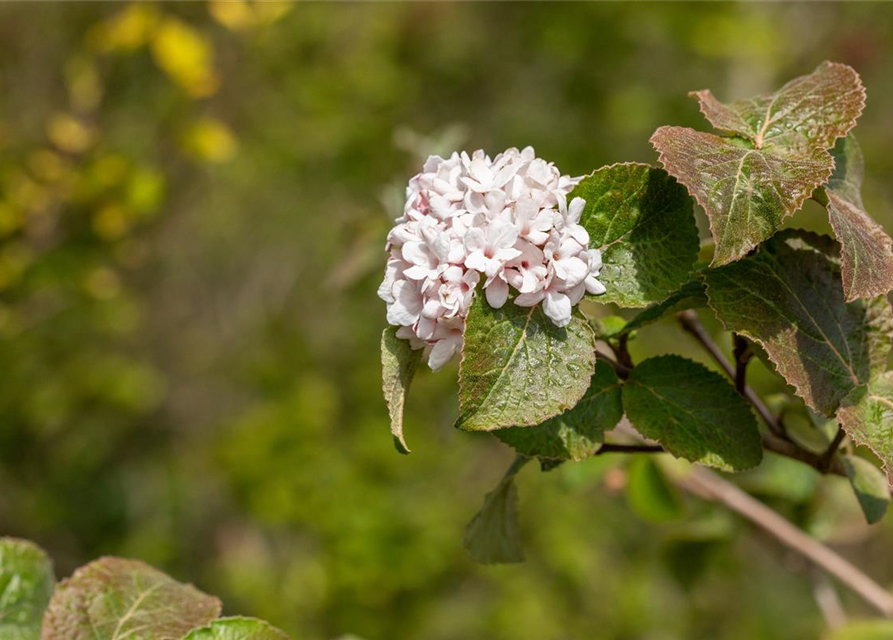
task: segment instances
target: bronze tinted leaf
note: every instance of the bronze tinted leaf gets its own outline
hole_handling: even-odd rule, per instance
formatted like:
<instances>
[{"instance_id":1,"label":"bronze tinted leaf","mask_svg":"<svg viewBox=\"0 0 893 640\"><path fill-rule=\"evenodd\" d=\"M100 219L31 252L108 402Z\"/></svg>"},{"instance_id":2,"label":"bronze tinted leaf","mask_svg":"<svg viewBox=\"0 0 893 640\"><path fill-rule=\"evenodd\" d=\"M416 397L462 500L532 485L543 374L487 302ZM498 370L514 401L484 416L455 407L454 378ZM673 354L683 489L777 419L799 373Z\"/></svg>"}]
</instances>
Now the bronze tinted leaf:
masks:
<instances>
[{"instance_id":1,"label":"bronze tinted leaf","mask_svg":"<svg viewBox=\"0 0 893 640\"><path fill-rule=\"evenodd\" d=\"M837 414L840 425L856 443L866 446L881 460L887 473L888 481L893 483L893 370L874 376L868 383L853 390L844 400Z\"/></svg>"}]
</instances>

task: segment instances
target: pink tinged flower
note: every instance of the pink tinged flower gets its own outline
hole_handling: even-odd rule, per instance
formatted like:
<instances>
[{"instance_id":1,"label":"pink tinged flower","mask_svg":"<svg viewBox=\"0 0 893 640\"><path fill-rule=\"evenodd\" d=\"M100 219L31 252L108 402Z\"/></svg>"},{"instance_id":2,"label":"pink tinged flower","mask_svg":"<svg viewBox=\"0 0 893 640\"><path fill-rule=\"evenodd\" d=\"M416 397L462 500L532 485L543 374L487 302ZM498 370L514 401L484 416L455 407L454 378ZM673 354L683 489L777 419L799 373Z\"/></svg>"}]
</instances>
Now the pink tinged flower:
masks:
<instances>
[{"instance_id":1,"label":"pink tinged flower","mask_svg":"<svg viewBox=\"0 0 893 640\"><path fill-rule=\"evenodd\" d=\"M427 345L427 342L421 339L416 335L416 329L412 326L402 326L397 329L396 334L397 338L408 340L412 349L419 349Z\"/></svg>"},{"instance_id":2,"label":"pink tinged flower","mask_svg":"<svg viewBox=\"0 0 893 640\"><path fill-rule=\"evenodd\" d=\"M388 322L392 325L411 326L420 318L424 302L423 295L419 283L407 280L397 280L392 287L394 302L388 306L387 315Z\"/></svg>"},{"instance_id":3,"label":"pink tinged flower","mask_svg":"<svg viewBox=\"0 0 893 640\"><path fill-rule=\"evenodd\" d=\"M447 364L453 357L461 351L463 344L464 319L454 318L456 319L443 319L438 322L432 339L436 340L429 355L428 364L432 370L437 371Z\"/></svg>"},{"instance_id":4,"label":"pink tinged flower","mask_svg":"<svg viewBox=\"0 0 893 640\"><path fill-rule=\"evenodd\" d=\"M574 239L569 237L565 238L554 234L545 247L544 253L557 277L565 282L569 288L583 282L589 273L589 266L584 260L577 256L583 252L583 247Z\"/></svg>"},{"instance_id":5,"label":"pink tinged flower","mask_svg":"<svg viewBox=\"0 0 893 640\"><path fill-rule=\"evenodd\" d=\"M593 295L600 295L606 292L606 288L597 278L600 272L602 265L601 251L595 249L587 251L589 268L589 273L585 280L585 287L587 292Z\"/></svg>"},{"instance_id":6,"label":"pink tinged flower","mask_svg":"<svg viewBox=\"0 0 893 640\"><path fill-rule=\"evenodd\" d=\"M550 232L554 225L554 211L547 209L542 209L531 197L523 197L515 204L515 223L519 229L519 235L536 245L543 245L547 240Z\"/></svg>"},{"instance_id":7,"label":"pink tinged flower","mask_svg":"<svg viewBox=\"0 0 893 640\"><path fill-rule=\"evenodd\" d=\"M543 288L548 275L548 270L545 264L545 256L539 248L529 242L519 240L514 247L520 250L520 255L506 263L505 278L509 284L521 293L529 293Z\"/></svg>"},{"instance_id":8,"label":"pink tinged flower","mask_svg":"<svg viewBox=\"0 0 893 640\"><path fill-rule=\"evenodd\" d=\"M464 316L471 304L475 289L480 279L480 274L473 270L463 272L463 268L456 266L451 266L442 275L443 283L438 292L441 306L445 309L444 317Z\"/></svg>"},{"instance_id":9,"label":"pink tinged flower","mask_svg":"<svg viewBox=\"0 0 893 640\"><path fill-rule=\"evenodd\" d=\"M584 227L579 224L583 210L585 206L585 202L582 198L576 197L567 207L564 200L559 201L559 216L556 220L556 228L563 238L571 238L575 240L584 248L588 246L590 238L588 233Z\"/></svg>"},{"instance_id":10,"label":"pink tinged flower","mask_svg":"<svg viewBox=\"0 0 893 640\"><path fill-rule=\"evenodd\" d=\"M565 290L567 284L553 276L544 288L530 293L520 294L515 298L515 304L524 307L531 307L542 303L544 313L556 326L561 327L567 326L570 322L573 307L582 297L584 290L582 284L569 290Z\"/></svg>"},{"instance_id":11,"label":"pink tinged flower","mask_svg":"<svg viewBox=\"0 0 893 640\"><path fill-rule=\"evenodd\" d=\"M484 287L486 299L488 303L492 308L499 309L504 305L507 300L509 291L507 283L500 272L487 280Z\"/></svg>"},{"instance_id":12,"label":"pink tinged flower","mask_svg":"<svg viewBox=\"0 0 893 640\"><path fill-rule=\"evenodd\" d=\"M505 263L521 254L514 246L518 236L518 228L514 225L499 221L495 221L485 227L473 227L465 234L465 244L468 254L465 260L465 266L483 273L490 279L503 269Z\"/></svg>"},{"instance_id":13,"label":"pink tinged flower","mask_svg":"<svg viewBox=\"0 0 893 640\"><path fill-rule=\"evenodd\" d=\"M440 230L433 224L424 224L429 222L433 223L433 219L428 218L418 225L421 237L414 241L408 242L403 245L401 250L403 259L413 265L405 271L405 275L408 279L417 280L433 279L439 276L446 268L450 250L450 238L448 234Z\"/></svg>"},{"instance_id":14,"label":"pink tinged flower","mask_svg":"<svg viewBox=\"0 0 893 640\"><path fill-rule=\"evenodd\" d=\"M378 289L378 297L388 303L393 303L396 299L393 292L394 285L397 280L399 275L409 266L406 262L392 256L388 260L384 278Z\"/></svg>"}]
</instances>

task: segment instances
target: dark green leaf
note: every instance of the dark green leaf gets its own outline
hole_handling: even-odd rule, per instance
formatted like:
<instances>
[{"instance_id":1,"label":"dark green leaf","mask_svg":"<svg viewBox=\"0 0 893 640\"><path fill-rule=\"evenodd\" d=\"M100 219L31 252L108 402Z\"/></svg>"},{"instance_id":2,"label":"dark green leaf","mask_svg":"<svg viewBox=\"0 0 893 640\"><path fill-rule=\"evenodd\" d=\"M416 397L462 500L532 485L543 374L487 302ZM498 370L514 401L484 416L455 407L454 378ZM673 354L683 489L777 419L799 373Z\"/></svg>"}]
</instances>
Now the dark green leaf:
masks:
<instances>
[{"instance_id":1,"label":"dark green leaf","mask_svg":"<svg viewBox=\"0 0 893 640\"><path fill-rule=\"evenodd\" d=\"M844 293L847 301L885 294L893 288L893 242L880 225L871 218L865 210L861 197L861 189L864 173L864 160L859 146L852 134L839 140L833 152L836 165L834 173L825 188L824 198L831 225L841 245L841 264Z\"/></svg>"},{"instance_id":2,"label":"dark green leaf","mask_svg":"<svg viewBox=\"0 0 893 640\"><path fill-rule=\"evenodd\" d=\"M663 301L650 306L639 313L627 323L618 334L628 333L658 321L667 316L685 310L703 307L707 305L705 286L699 278L685 284Z\"/></svg>"},{"instance_id":3,"label":"dark green leaf","mask_svg":"<svg viewBox=\"0 0 893 640\"><path fill-rule=\"evenodd\" d=\"M723 137L679 127L660 127L651 140L668 172L685 185L707 214L716 247L712 265L722 265L739 259L778 230L786 217L798 210L808 196L831 176L834 163L827 150L853 127L864 106L865 92L857 73L846 65L825 62L809 75L791 81L777 92L724 105L707 90L692 93L699 99L702 112L717 129L734 137Z\"/></svg>"},{"instance_id":4,"label":"dark green leaf","mask_svg":"<svg viewBox=\"0 0 893 640\"><path fill-rule=\"evenodd\" d=\"M512 563L523 562L524 556L520 541L518 522L518 500L517 489L514 483L514 477L527 460L519 457L511 467L494 490L486 494L482 508L467 525L463 545L474 561L485 564Z\"/></svg>"},{"instance_id":5,"label":"dark green leaf","mask_svg":"<svg viewBox=\"0 0 893 640\"><path fill-rule=\"evenodd\" d=\"M459 383L460 417L456 427L471 431L487 431L509 427L536 425L576 405L587 391L595 364L593 331L578 309L574 309L570 324L563 328L556 327L544 314L540 305L528 308L517 306L510 300L500 309L492 309L481 294L474 298L467 320Z\"/></svg>"},{"instance_id":6,"label":"dark green leaf","mask_svg":"<svg viewBox=\"0 0 893 640\"><path fill-rule=\"evenodd\" d=\"M215 620L207 626L192 630L183 640L288 640L288 636L265 621L244 617L232 617Z\"/></svg>"},{"instance_id":7,"label":"dark green leaf","mask_svg":"<svg viewBox=\"0 0 893 640\"><path fill-rule=\"evenodd\" d=\"M654 522L663 522L680 518L684 513L680 499L674 488L668 484L662 473L656 464L646 456L631 459L627 472L626 499L631 509L642 518Z\"/></svg>"},{"instance_id":8,"label":"dark green leaf","mask_svg":"<svg viewBox=\"0 0 893 640\"><path fill-rule=\"evenodd\" d=\"M876 523L884 517L890 500L890 491L885 474L870 462L860 457L849 455L841 455L841 459L857 499L869 524Z\"/></svg>"},{"instance_id":9,"label":"dark green leaf","mask_svg":"<svg viewBox=\"0 0 893 640\"><path fill-rule=\"evenodd\" d=\"M889 481L893 483L893 371L874 375L867 385L857 387L845 398L837 414L839 423L853 441L871 449L884 465Z\"/></svg>"},{"instance_id":10,"label":"dark green leaf","mask_svg":"<svg viewBox=\"0 0 893 640\"><path fill-rule=\"evenodd\" d=\"M829 417L833 416L843 398L856 387L867 382L873 373L884 369L891 342L893 319L889 303L883 297L846 303L844 299L836 244L830 238L803 231L789 230L778 234L751 256L732 264L704 272L710 305L727 330L739 332L760 344L785 379L811 407Z\"/></svg>"},{"instance_id":11,"label":"dark green leaf","mask_svg":"<svg viewBox=\"0 0 893 640\"><path fill-rule=\"evenodd\" d=\"M397 327L389 327L382 333L381 350L383 391L390 415L391 429L397 451L407 454L410 452L403 435L403 414L406 397L410 384L421 358L422 349L413 350L408 341L401 339L396 336Z\"/></svg>"},{"instance_id":12,"label":"dark green leaf","mask_svg":"<svg viewBox=\"0 0 893 640\"><path fill-rule=\"evenodd\" d=\"M661 300L688 280L698 253L698 233L692 209L692 202L685 189L664 171L643 164L627 163L602 168L582 180L568 198L581 197L587 201L580 221L590 234L590 245L602 251L604 264L599 279L607 289L606 293L593 298L600 302L613 302L626 307L641 307Z\"/></svg>"},{"instance_id":13,"label":"dark green leaf","mask_svg":"<svg viewBox=\"0 0 893 640\"><path fill-rule=\"evenodd\" d=\"M675 456L730 471L741 471L757 465L762 458L762 445L756 422L750 407L725 378L699 364L678 356L660 356L643 361L633 369L623 388L623 402L627 416L641 434L662 444L664 448Z\"/></svg>"},{"instance_id":14,"label":"dark green leaf","mask_svg":"<svg viewBox=\"0 0 893 640\"><path fill-rule=\"evenodd\" d=\"M69 578L60 583L51 600L44 620L42 640L181 640L191 629L207 624L220 615L221 605L218 599L203 593L192 586L179 583L163 573L139 561L116 558L102 558L79 569Z\"/></svg>"},{"instance_id":15,"label":"dark green leaf","mask_svg":"<svg viewBox=\"0 0 893 640\"><path fill-rule=\"evenodd\" d=\"M37 640L40 636L41 621L53 591L55 580L51 561L39 547L28 541L11 538L0 538L0 640Z\"/></svg>"},{"instance_id":16,"label":"dark green leaf","mask_svg":"<svg viewBox=\"0 0 893 640\"><path fill-rule=\"evenodd\" d=\"M598 360L588 390L575 407L535 427L514 427L493 431L494 435L524 456L577 461L593 456L603 441L603 433L617 425L623 414L620 382L613 368L604 361Z\"/></svg>"}]
</instances>

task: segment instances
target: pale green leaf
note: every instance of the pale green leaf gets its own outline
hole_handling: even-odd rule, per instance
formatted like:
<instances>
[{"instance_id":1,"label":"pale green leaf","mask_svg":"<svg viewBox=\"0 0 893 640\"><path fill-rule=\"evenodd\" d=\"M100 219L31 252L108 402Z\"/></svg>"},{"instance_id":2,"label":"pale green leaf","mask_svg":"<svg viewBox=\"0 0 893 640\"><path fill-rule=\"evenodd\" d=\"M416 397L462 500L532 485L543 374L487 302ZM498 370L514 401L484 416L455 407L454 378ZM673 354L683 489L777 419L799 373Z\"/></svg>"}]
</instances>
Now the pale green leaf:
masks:
<instances>
[{"instance_id":1,"label":"pale green leaf","mask_svg":"<svg viewBox=\"0 0 893 640\"><path fill-rule=\"evenodd\" d=\"M756 466L762 459L761 441L755 418L750 407L725 378L699 364L678 356L669 355L646 359L633 369L623 387L623 404L628 418L642 435L658 442L674 456L730 471L741 471Z\"/></svg>"},{"instance_id":2,"label":"pale green leaf","mask_svg":"<svg viewBox=\"0 0 893 640\"><path fill-rule=\"evenodd\" d=\"M844 399L837 415L839 423L854 442L868 447L883 463L889 481L893 483L893 370L873 376L867 384L856 388Z\"/></svg>"},{"instance_id":3,"label":"pale green leaf","mask_svg":"<svg viewBox=\"0 0 893 640\"><path fill-rule=\"evenodd\" d=\"M683 506L676 490L669 484L661 471L655 463L646 456L632 458L627 469L627 482L625 492L626 499L632 511L644 519L653 522L663 522L678 519L684 515Z\"/></svg>"},{"instance_id":4,"label":"pale green leaf","mask_svg":"<svg viewBox=\"0 0 893 640\"><path fill-rule=\"evenodd\" d=\"M893 289L893 242L880 225L872 219L866 211L862 202L861 189L864 173L864 162L861 150L854 136L850 135L837 141L833 154L836 164L834 172L824 191L824 198L819 197L826 206L831 225L841 245L841 266L844 291L847 301L882 295Z\"/></svg>"},{"instance_id":5,"label":"pale green leaf","mask_svg":"<svg viewBox=\"0 0 893 640\"><path fill-rule=\"evenodd\" d=\"M28 541L11 538L0 538L0 640L37 640L40 636L41 621L53 591L55 580L52 563L45 553L36 545Z\"/></svg>"},{"instance_id":6,"label":"pale green leaf","mask_svg":"<svg viewBox=\"0 0 893 640\"><path fill-rule=\"evenodd\" d=\"M598 360L587 391L581 400L573 408L534 427L514 427L493 431L494 435L521 454L532 457L578 461L594 455L603 441L604 432L613 428L622 418L623 413L620 382L613 368L603 360Z\"/></svg>"},{"instance_id":7,"label":"pale green leaf","mask_svg":"<svg viewBox=\"0 0 893 640\"><path fill-rule=\"evenodd\" d=\"M384 397L387 404L390 416L391 432L394 439L395 446L399 452L407 454L410 452L403 435L403 417L405 401L411 381L421 359L422 349L413 350L407 340L400 339L396 335L397 327L389 327L383 331L381 343L382 375L382 384Z\"/></svg>"},{"instance_id":8,"label":"pale green leaf","mask_svg":"<svg viewBox=\"0 0 893 640\"><path fill-rule=\"evenodd\" d=\"M106 557L79 568L71 577L59 584L51 600L43 622L42 640L181 640L190 630L208 623L219 616L222 606L218 599L203 593L191 585L181 584L165 574L139 561Z\"/></svg>"},{"instance_id":9,"label":"pale green leaf","mask_svg":"<svg viewBox=\"0 0 893 640\"><path fill-rule=\"evenodd\" d=\"M890 640L893 636L893 621L876 619L877 620L859 620L850 622L835 630L827 638L827 640Z\"/></svg>"},{"instance_id":10,"label":"pale green leaf","mask_svg":"<svg viewBox=\"0 0 893 640\"><path fill-rule=\"evenodd\" d=\"M664 300L669 293L688 281L698 254L698 233L692 209L692 202L685 189L664 171L643 164L627 163L605 167L584 178L567 198L583 197L586 203L580 222L590 234L590 246L602 250L603 265L599 278L608 291L592 299L601 302L612 302L625 307L641 307Z\"/></svg>"},{"instance_id":11,"label":"pale green leaf","mask_svg":"<svg viewBox=\"0 0 893 640\"><path fill-rule=\"evenodd\" d=\"M840 457L852 487L868 523L872 524L881 520L885 515L890 499L890 491L885 474L870 462L857 456L849 455L841 455Z\"/></svg>"},{"instance_id":12,"label":"pale green leaf","mask_svg":"<svg viewBox=\"0 0 893 640\"><path fill-rule=\"evenodd\" d=\"M264 621L255 618L239 617L230 617L228 618L221 618L212 622L208 625L191 631L183 640L288 640L288 635Z\"/></svg>"},{"instance_id":13,"label":"pale green leaf","mask_svg":"<svg viewBox=\"0 0 893 640\"><path fill-rule=\"evenodd\" d=\"M830 418L834 415L842 399L855 388L867 382L873 373L884 370L893 330L893 314L885 297L845 303L836 246L830 238L803 231L789 230L780 233L763 245L755 254L733 264L704 272L709 302L726 329L745 335L760 345L785 379L809 406Z\"/></svg>"},{"instance_id":14,"label":"pale green leaf","mask_svg":"<svg viewBox=\"0 0 893 640\"><path fill-rule=\"evenodd\" d=\"M471 431L487 431L515 426L530 426L538 424L576 405L587 391L595 364L593 331L579 310L575 308L570 324L560 329L544 314L540 305L528 308L515 305L511 299L500 309L491 308L482 295L476 295L468 314L460 369L459 388L460 416L456 427Z\"/></svg>"}]
</instances>

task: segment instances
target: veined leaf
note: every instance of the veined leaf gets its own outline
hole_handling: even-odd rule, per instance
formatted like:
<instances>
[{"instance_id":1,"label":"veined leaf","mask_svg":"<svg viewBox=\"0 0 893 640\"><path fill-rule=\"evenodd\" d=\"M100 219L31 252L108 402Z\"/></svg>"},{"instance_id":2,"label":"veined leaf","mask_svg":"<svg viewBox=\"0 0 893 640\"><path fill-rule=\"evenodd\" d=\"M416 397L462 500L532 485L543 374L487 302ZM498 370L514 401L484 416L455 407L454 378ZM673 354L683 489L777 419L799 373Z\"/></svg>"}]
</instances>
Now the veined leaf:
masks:
<instances>
[{"instance_id":1,"label":"veined leaf","mask_svg":"<svg viewBox=\"0 0 893 640\"><path fill-rule=\"evenodd\" d=\"M850 455L841 455L841 459L852 487L868 523L873 524L881 520L885 515L890 499L890 491L886 477L875 465L865 459Z\"/></svg>"},{"instance_id":2,"label":"veined leaf","mask_svg":"<svg viewBox=\"0 0 893 640\"><path fill-rule=\"evenodd\" d=\"M562 460L583 460L593 455L603 441L604 432L613 428L622 418L623 413L620 382L613 368L602 359L595 364L595 372L591 378L589 387L582 399L571 409L534 427L514 427L493 431L494 435L521 454L532 457Z\"/></svg>"},{"instance_id":3,"label":"veined leaf","mask_svg":"<svg viewBox=\"0 0 893 640\"><path fill-rule=\"evenodd\" d=\"M784 219L799 209L816 188L827 180L832 173L833 161L825 149L815 149L803 154L780 153L773 149L755 149L739 139L722 137L681 127L664 126L658 129L650 140L660 154L660 161L670 174L686 186L707 215L716 247L711 265L722 265L739 259L760 243L772 236L782 225Z\"/></svg>"},{"instance_id":4,"label":"veined leaf","mask_svg":"<svg viewBox=\"0 0 893 640\"><path fill-rule=\"evenodd\" d=\"M888 479L893 484L893 370L873 376L866 385L855 388L844 400L837 414L840 425L856 443L867 446L882 462L887 473Z\"/></svg>"},{"instance_id":5,"label":"veined leaf","mask_svg":"<svg viewBox=\"0 0 893 640\"><path fill-rule=\"evenodd\" d=\"M611 336L625 334L656 322L669 315L685 310L703 307L707 305L705 286L699 277L686 283L663 301L652 305L643 310L623 326L621 330Z\"/></svg>"},{"instance_id":6,"label":"veined leaf","mask_svg":"<svg viewBox=\"0 0 893 640\"><path fill-rule=\"evenodd\" d=\"M570 324L563 328L556 327L542 311L541 305L528 308L515 305L511 299L500 309L491 308L482 295L476 295L468 314L459 377L459 394L460 416L456 427L471 431L487 431L509 427L536 425L576 405L587 391L595 364L593 331L578 309L574 309Z\"/></svg>"},{"instance_id":7,"label":"veined leaf","mask_svg":"<svg viewBox=\"0 0 893 640\"><path fill-rule=\"evenodd\" d=\"M523 562L524 556L520 541L518 522L518 495L514 480L516 474L525 463L527 459L519 457L512 465L494 490L486 494L482 508L467 525L463 545L475 562L486 564L516 563Z\"/></svg>"},{"instance_id":8,"label":"veined leaf","mask_svg":"<svg viewBox=\"0 0 893 640\"><path fill-rule=\"evenodd\" d=\"M853 134L839 140L832 153L836 164L834 172L825 188L825 203L831 225L841 245L841 262L844 292L847 301L881 295L893 289L893 242L878 223L873 220L865 210L861 197L861 187L864 175L864 161L861 150Z\"/></svg>"},{"instance_id":9,"label":"veined leaf","mask_svg":"<svg viewBox=\"0 0 893 640\"><path fill-rule=\"evenodd\" d=\"M708 91L693 92L700 103L702 112L716 128L733 137L723 137L679 127L660 127L650 139L667 171L685 185L707 214L716 246L712 265L719 266L739 259L778 230L786 217L797 211L814 190L830 177L834 164L828 149L854 126L864 106L865 91L857 73L847 65L825 62L809 75L793 80L776 92L728 104L721 103Z\"/></svg>"},{"instance_id":10,"label":"veined leaf","mask_svg":"<svg viewBox=\"0 0 893 640\"><path fill-rule=\"evenodd\" d=\"M392 435L394 439L395 446L399 452L406 454L410 452L403 435L403 415L406 396L412 379L421 359L422 349L413 350L407 340L400 339L396 335L397 327L389 327L383 331L381 345L382 373L383 393L389 411Z\"/></svg>"},{"instance_id":11,"label":"veined leaf","mask_svg":"<svg viewBox=\"0 0 893 640\"><path fill-rule=\"evenodd\" d=\"M717 130L748 139L756 149L775 146L800 154L815 148L829 149L836 139L843 136L854 127L865 105L865 90L857 73L847 65L825 61L813 73L794 79L775 92L726 104L717 100L708 89L690 93L699 101L701 111Z\"/></svg>"},{"instance_id":12,"label":"veined leaf","mask_svg":"<svg viewBox=\"0 0 893 640\"><path fill-rule=\"evenodd\" d=\"M674 456L729 471L742 471L758 465L762 458L762 445L755 418L750 407L725 378L701 365L681 357L669 355L651 358L640 363L631 372L623 387L623 402L626 415L642 435L658 442Z\"/></svg>"},{"instance_id":13,"label":"veined leaf","mask_svg":"<svg viewBox=\"0 0 893 640\"><path fill-rule=\"evenodd\" d=\"M43 622L42 640L176 640L180 640L193 628L207 624L220 615L221 604L218 599L203 593L190 585L181 584L165 574L139 561L106 557L82 567L58 586L51 600Z\"/></svg>"},{"instance_id":14,"label":"veined leaf","mask_svg":"<svg viewBox=\"0 0 893 640\"><path fill-rule=\"evenodd\" d=\"M0 640L37 640L40 636L41 621L53 591L55 580L51 561L38 546L28 541L11 538L0 538Z\"/></svg>"},{"instance_id":15,"label":"veined leaf","mask_svg":"<svg viewBox=\"0 0 893 640\"><path fill-rule=\"evenodd\" d=\"M833 417L843 398L855 388L868 382L872 374L884 370L893 330L893 314L886 299L882 297L845 303L836 246L829 237L796 230L787 230L776 235L753 255L732 264L704 272L709 302L726 329L749 337L760 345L785 379L809 406L828 417Z\"/></svg>"},{"instance_id":16,"label":"veined leaf","mask_svg":"<svg viewBox=\"0 0 893 640\"><path fill-rule=\"evenodd\" d=\"M183 640L288 640L288 635L264 621L252 618L242 617L230 617L215 620L208 625L194 630L184 637Z\"/></svg>"},{"instance_id":17,"label":"veined leaf","mask_svg":"<svg viewBox=\"0 0 893 640\"><path fill-rule=\"evenodd\" d=\"M582 197L587 201L580 221L590 234L590 245L602 251L603 266L599 278L608 291L592 299L601 302L612 302L625 307L641 307L661 300L688 280L698 254L698 233L692 209L692 202L685 189L664 171L643 164L627 163L608 166L596 171L578 184L568 198Z\"/></svg>"}]
</instances>

